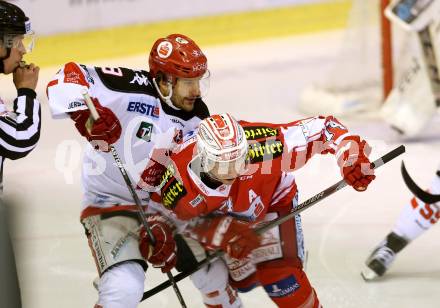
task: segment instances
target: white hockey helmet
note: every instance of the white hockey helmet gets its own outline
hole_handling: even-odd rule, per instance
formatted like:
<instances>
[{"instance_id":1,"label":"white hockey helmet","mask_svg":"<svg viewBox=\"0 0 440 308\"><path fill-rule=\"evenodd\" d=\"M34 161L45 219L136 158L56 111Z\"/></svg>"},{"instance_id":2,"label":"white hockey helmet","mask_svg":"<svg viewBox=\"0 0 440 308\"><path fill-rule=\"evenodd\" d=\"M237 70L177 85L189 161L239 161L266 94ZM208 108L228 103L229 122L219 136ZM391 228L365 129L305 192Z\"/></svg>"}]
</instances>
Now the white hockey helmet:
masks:
<instances>
[{"instance_id":1,"label":"white hockey helmet","mask_svg":"<svg viewBox=\"0 0 440 308\"><path fill-rule=\"evenodd\" d=\"M235 175L241 174L245 169L247 158L248 146L244 131L240 124L230 115L226 113L223 114L213 115L200 122L197 137L197 149L202 163L202 167L205 172L210 172L216 164L218 165L216 169L226 175L231 172L231 166L235 167Z\"/></svg>"}]
</instances>

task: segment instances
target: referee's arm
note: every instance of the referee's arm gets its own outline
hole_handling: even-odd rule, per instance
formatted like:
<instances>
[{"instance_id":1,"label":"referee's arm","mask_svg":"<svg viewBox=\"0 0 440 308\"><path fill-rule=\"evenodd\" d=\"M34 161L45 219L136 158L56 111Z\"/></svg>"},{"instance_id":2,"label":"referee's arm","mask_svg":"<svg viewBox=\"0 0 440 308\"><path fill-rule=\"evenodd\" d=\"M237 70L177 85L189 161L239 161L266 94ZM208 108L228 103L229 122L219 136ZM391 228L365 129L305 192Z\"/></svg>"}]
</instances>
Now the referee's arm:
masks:
<instances>
[{"instance_id":1,"label":"referee's arm","mask_svg":"<svg viewBox=\"0 0 440 308\"><path fill-rule=\"evenodd\" d=\"M34 149L40 137L41 121L41 109L40 104L36 98L36 93L34 90L27 88L21 88L17 90L18 96L14 101L14 113L5 113L0 116L0 155L9 159L18 159L24 157Z\"/></svg>"}]
</instances>

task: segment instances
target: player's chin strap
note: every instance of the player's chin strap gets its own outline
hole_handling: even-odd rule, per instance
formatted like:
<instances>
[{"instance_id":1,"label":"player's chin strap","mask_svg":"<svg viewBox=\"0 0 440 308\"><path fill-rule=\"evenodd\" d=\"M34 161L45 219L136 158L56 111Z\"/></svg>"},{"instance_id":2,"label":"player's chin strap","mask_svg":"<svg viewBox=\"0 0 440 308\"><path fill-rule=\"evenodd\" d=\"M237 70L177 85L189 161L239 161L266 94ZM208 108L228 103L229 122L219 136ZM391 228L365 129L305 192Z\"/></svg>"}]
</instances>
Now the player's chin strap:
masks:
<instances>
[{"instance_id":1,"label":"player's chin strap","mask_svg":"<svg viewBox=\"0 0 440 308\"><path fill-rule=\"evenodd\" d=\"M262 235L261 234L291 219L303 211L336 192L348 185L344 180L340 180L340 181L331 186L296 206L289 214L280 217L267 223L255 228L255 233ZM174 277L174 282L179 282L209 264L213 261L224 255L225 251L217 250L211 254L205 259L197 263L196 267L189 271L180 273ZM405 149L404 145L400 145L400 146L389 152L373 162L370 166L375 169L387 163L398 156L404 153ZM142 301L158 293L172 285L170 281L166 281L145 292L141 301Z\"/></svg>"},{"instance_id":2,"label":"player's chin strap","mask_svg":"<svg viewBox=\"0 0 440 308\"><path fill-rule=\"evenodd\" d=\"M428 204L432 204L436 203L440 201L440 195L431 194L420 188L413 180L410 176L407 170L403 161L402 160L401 168L401 172L405 183L410 191L419 199L424 202ZM440 171L437 171L437 174L440 178Z\"/></svg>"},{"instance_id":3,"label":"player's chin strap","mask_svg":"<svg viewBox=\"0 0 440 308\"><path fill-rule=\"evenodd\" d=\"M153 83L161 99L170 106L170 107L175 108L173 104L172 105L171 97L173 93L172 86L170 82L168 82L169 95L168 96L164 96L161 91L156 81L156 78L152 78Z\"/></svg>"}]
</instances>

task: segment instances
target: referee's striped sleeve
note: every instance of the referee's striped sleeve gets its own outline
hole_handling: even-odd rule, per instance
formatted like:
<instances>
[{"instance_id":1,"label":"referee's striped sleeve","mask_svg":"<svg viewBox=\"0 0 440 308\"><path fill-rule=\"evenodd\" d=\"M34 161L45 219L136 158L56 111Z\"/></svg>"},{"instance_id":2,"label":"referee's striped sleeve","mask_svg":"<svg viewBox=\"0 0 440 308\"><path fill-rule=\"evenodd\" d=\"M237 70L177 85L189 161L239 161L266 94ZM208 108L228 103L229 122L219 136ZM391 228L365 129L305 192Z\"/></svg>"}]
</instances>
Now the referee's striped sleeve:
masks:
<instances>
[{"instance_id":1,"label":"referee's striped sleeve","mask_svg":"<svg viewBox=\"0 0 440 308\"><path fill-rule=\"evenodd\" d=\"M0 117L0 155L10 159L17 159L26 156L36 145L40 137L41 123L41 109L40 104L36 98L36 94L34 90L22 88L18 90L18 96L14 101L14 113L8 113Z\"/></svg>"}]
</instances>

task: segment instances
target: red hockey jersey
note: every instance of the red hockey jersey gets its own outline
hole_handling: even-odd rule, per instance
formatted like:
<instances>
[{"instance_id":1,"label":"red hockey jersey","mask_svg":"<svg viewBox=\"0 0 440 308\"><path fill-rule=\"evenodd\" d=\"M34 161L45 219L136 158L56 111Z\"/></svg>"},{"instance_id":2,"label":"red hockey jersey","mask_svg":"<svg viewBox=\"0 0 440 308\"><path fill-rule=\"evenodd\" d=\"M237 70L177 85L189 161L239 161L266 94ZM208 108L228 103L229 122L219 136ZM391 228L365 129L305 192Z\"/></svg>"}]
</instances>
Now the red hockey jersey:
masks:
<instances>
[{"instance_id":1,"label":"red hockey jersey","mask_svg":"<svg viewBox=\"0 0 440 308\"><path fill-rule=\"evenodd\" d=\"M201 180L196 145L196 138L194 134L186 137L184 141L174 152L171 156L171 160L162 179L160 192L152 195L153 203L159 203L176 214L179 219L185 220L215 212L223 213L251 221L260 221L267 212L276 211L279 207L292 206L291 202L297 194L297 189L293 172L304 165L314 154L335 154L342 140L351 135L348 131L338 120L331 116L327 117L318 116L284 124L258 123L239 121L245 132L249 148L248 156L249 160L247 172L235 180L232 185L221 185L215 188L210 187Z\"/></svg>"}]
</instances>

